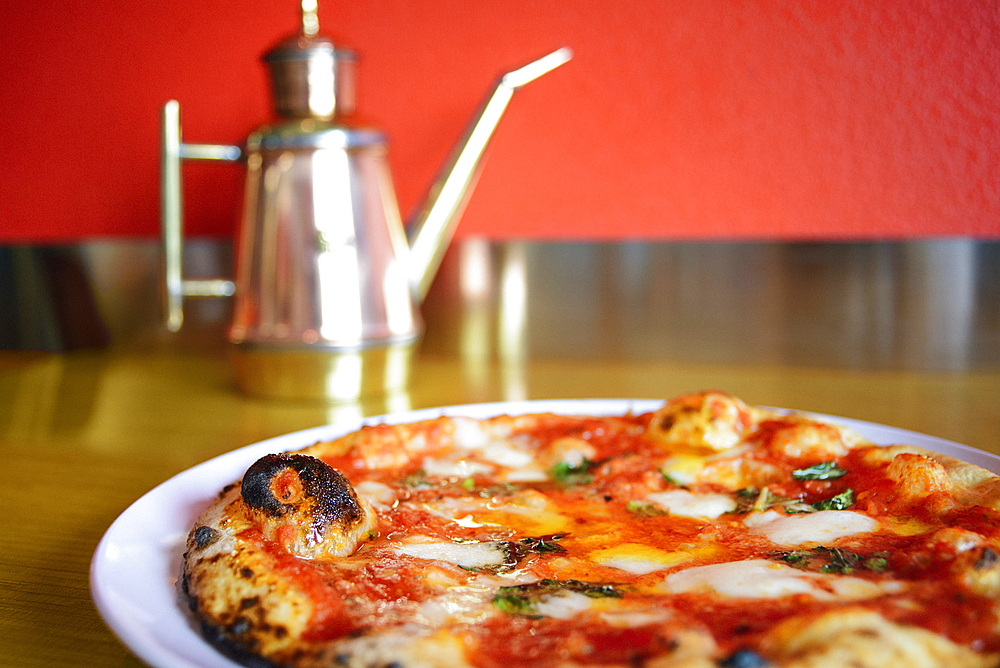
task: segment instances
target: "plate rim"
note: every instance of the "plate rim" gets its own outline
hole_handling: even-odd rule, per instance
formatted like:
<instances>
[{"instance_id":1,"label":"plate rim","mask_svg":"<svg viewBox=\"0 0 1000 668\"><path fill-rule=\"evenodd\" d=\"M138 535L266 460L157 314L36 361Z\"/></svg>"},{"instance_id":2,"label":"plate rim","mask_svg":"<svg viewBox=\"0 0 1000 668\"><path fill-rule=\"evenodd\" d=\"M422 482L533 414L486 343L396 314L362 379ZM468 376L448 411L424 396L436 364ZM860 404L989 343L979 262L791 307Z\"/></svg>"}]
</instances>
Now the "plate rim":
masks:
<instances>
[{"instance_id":1,"label":"plate rim","mask_svg":"<svg viewBox=\"0 0 1000 668\"><path fill-rule=\"evenodd\" d=\"M588 398L520 400L459 404L392 412L368 417L355 417L283 434L252 443L218 455L177 473L140 496L120 513L101 537L90 563L89 573L91 598L104 622L129 651L154 668L243 668L211 645L196 631L176 592L180 566L177 558L170 585L176 595L172 597L177 610L165 610L170 622L177 623L176 613L183 621L182 632L189 631L197 654L205 657L194 660L149 633L155 629L136 621L123 606L122 596L112 572L120 556L119 533L164 497L178 504L183 498L170 499L168 493L205 477L214 481L204 500L204 506L226 484L237 480L249 464L265 454L303 448L320 441L333 439L369 425L407 423L444 416L483 418L492 416L550 412L572 415L608 415L656 410L665 403L665 399ZM785 413L795 413L850 428L882 446L919 440L913 444L978 465L1000 475L1000 456L976 448L935 436L879 423L803 410L761 407ZM879 442L868 434L894 435L889 441ZM183 522L185 536L198 513ZM165 551L166 543L158 546ZM173 544L171 554L177 551Z\"/></svg>"}]
</instances>

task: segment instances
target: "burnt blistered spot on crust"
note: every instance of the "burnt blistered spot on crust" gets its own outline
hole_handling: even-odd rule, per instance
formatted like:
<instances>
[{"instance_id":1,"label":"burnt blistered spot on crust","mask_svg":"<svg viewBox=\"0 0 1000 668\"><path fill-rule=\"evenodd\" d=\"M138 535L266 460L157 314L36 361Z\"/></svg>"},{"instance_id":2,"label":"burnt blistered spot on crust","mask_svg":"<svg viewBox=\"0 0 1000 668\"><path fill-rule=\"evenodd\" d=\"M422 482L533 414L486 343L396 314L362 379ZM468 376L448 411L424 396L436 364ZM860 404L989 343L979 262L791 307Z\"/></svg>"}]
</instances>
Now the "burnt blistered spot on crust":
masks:
<instances>
[{"instance_id":1,"label":"burnt blistered spot on crust","mask_svg":"<svg viewBox=\"0 0 1000 668\"><path fill-rule=\"evenodd\" d=\"M260 654L261 640L268 634L279 640L289 637L289 629L282 625L272 626L262 621L264 611L261 607L260 597L255 596L243 598L239 604L239 611L231 621L217 620L213 622L199 612L199 603L186 586L182 586L183 592L205 639L223 654L248 668L286 668L285 659L291 666L296 662L287 656L278 664ZM187 580L186 572L183 579Z\"/></svg>"},{"instance_id":2,"label":"burnt blistered spot on crust","mask_svg":"<svg viewBox=\"0 0 1000 668\"><path fill-rule=\"evenodd\" d=\"M236 636L245 636L251 629L251 621L244 617L239 617L226 629L230 634Z\"/></svg>"},{"instance_id":3,"label":"burnt blistered spot on crust","mask_svg":"<svg viewBox=\"0 0 1000 668\"><path fill-rule=\"evenodd\" d=\"M974 568L977 570L991 570L1000 567L1000 554L988 547L985 547L974 564Z\"/></svg>"},{"instance_id":4,"label":"burnt blistered spot on crust","mask_svg":"<svg viewBox=\"0 0 1000 668\"><path fill-rule=\"evenodd\" d=\"M225 655L248 668L279 668L276 664L254 653L239 641L230 636L227 629L211 624L202 620L201 627L202 635L214 646Z\"/></svg>"},{"instance_id":5,"label":"burnt blistered spot on crust","mask_svg":"<svg viewBox=\"0 0 1000 668\"><path fill-rule=\"evenodd\" d=\"M197 610L197 603L195 599L191 594L190 585L191 580L187 568L184 568L182 572L179 585L182 596L182 600L186 600L189 609L193 612Z\"/></svg>"},{"instance_id":6,"label":"burnt blistered spot on crust","mask_svg":"<svg viewBox=\"0 0 1000 668\"><path fill-rule=\"evenodd\" d=\"M308 642L293 640L308 618L309 608L304 597L297 594L287 600L287 608L273 615L277 589L282 589L286 581L269 570L272 561L255 540L247 541L241 534L249 524L260 523L262 532L270 520L237 497L239 486L233 489L196 523L188 539L188 548L178 582L178 588L191 612L191 620L201 626L203 636L222 653L241 664L258 668L274 668L309 663L318 649ZM278 527L311 525L313 512L287 514L277 522ZM293 467L286 467L297 480L301 477Z\"/></svg>"},{"instance_id":7,"label":"burnt blistered spot on crust","mask_svg":"<svg viewBox=\"0 0 1000 668\"><path fill-rule=\"evenodd\" d=\"M651 422L651 426L664 432L668 431L673 427L677 420L677 416L670 414L666 414L658 417L654 417ZM686 412L694 412L694 409L688 408L687 407Z\"/></svg>"},{"instance_id":8,"label":"burnt blistered spot on crust","mask_svg":"<svg viewBox=\"0 0 1000 668\"><path fill-rule=\"evenodd\" d=\"M732 654L719 662L720 668L766 668L771 665L765 658L753 651L748 649L741 649Z\"/></svg>"},{"instance_id":9,"label":"burnt blistered spot on crust","mask_svg":"<svg viewBox=\"0 0 1000 668\"><path fill-rule=\"evenodd\" d=\"M327 527L335 524L346 527L355 525L363 519L364 514L353 488L342 474L321 460L307 455L271 454L261 458L248 469L242 481L241 491L244 502L252 509L271 517L281 517L292 512L303 512L311 517L313 529L322 533Z\"/></svg>"},{"instance_id":10,"label":"burnt blistered spot on crust","mask_svg":"<svg viewBox=\"0 0 1000 668\"><path fill-rule=\"evenodd\" d=\"M197 549L203 549L217 542L221 537L221 533L217 530L211 527L202 525L196 528L193 535Z\"/></svg>"},{"instance_id":11,"label":"burnt blistered spot on crust","mask_svg":"<svg viewBox=\"0 0 1000 668\"><path fill-rule=\"evenodd\" d=\"M690 447L721 451L734 447L740 441L748 427L754 420L750 407L737 398L722 392L710 391L675 398L650 415L648 433L654 440L672 446Z\"/></svg>"},{"instance_id":12,"label":"burnt blistered spot on crust","mask_svg":"<svg viewBox=\"0 0 1000 668\"><path fill-rule=\"evenodd\" d=\"M294 510L294 506L283 502L275 493L272 487L272 481L287 469L298 471L294 464L298 463L300 468L304 468L300 460L304 457L300 455L283 455L271 454L263 457L254 463L246 472L241 483L241 494L244 501L248 506L267 515L274 517L279 517Z\"/></svg>"}]
</instances>

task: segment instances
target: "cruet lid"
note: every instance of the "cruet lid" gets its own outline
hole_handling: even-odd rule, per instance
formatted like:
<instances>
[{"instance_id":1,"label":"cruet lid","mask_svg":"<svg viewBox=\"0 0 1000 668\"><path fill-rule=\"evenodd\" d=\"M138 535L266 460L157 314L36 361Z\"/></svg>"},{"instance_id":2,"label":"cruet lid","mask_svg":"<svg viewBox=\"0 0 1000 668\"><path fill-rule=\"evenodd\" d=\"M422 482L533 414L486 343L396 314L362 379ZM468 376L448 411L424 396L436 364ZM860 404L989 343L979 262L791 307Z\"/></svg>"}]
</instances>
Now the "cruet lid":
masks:
<instances>
[{"instance_id":1,"label":"cruet lid","mask_svg":"<svg viewBox=\"0 0 1000 668\"><path fill-rule=\"evenodd\" d=\"M333 40L319 33L318 0L302 0L302 27L298 33L280 41L262 57L270 70L275 109L279 115L288 118L315 118L328 120L337 115L348 115L354 111L354 63L358 60L354 51L336 45Z\"/></svg>"}]
</instances>

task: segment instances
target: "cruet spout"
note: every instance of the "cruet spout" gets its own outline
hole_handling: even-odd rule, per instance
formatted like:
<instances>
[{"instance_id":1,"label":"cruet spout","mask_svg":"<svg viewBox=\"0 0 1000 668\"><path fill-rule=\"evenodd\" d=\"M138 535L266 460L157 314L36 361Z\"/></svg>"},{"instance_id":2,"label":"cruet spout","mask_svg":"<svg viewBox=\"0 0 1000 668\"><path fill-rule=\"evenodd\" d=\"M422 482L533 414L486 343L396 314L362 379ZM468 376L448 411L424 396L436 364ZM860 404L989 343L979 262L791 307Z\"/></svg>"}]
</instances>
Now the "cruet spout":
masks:
<instances>
[{"instance_id":1,"label":"cruet spout","mask_svg":"<svg viewBox=\"0 0 1000 668\"><path fill-rule=\"evenodd\" d=\"M515 91L525 84L567 62L573 55L569 48L563 47L527 65L502 75L486 101L473 118L440 170L423 203L409 222L407 232L410 249L408 264L411 291L416 304L422 302L431 284L481 170L484 153L496 127Z\"/></svg>"}]
</instances>

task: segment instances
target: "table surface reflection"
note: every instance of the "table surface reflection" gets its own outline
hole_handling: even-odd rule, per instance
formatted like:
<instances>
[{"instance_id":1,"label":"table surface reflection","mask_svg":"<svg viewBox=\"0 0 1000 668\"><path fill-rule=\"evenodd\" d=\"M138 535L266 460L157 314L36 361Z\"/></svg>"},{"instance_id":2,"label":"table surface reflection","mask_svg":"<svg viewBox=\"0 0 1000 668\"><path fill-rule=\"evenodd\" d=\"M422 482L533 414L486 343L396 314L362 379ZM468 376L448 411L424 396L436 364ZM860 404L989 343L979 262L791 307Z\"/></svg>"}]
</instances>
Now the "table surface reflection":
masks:
<instances>
[{"instance_id":1,"label":"table surface reflection","mask_svg":"<svg viewBox=\"0 0 1000 668\"><path fill-rule=\"evenodd\" d=\"M423 311L428 326L406 394L341 405L286 403L247 398L236 393L223 342L226 305L206 303L190 306L189 329L170 337L156 326L155 276L128 283L109 274L117 263L130 266L156 252L144 246L89 249L96 289L117 340L110 348L59 353L0 351L0 458L6 477L0 496L5 511L0 549L0 654L10 666L140 666L104 625L90 600L87 571L97 541L118 514L150 488L199 462L265 438L342 419L403 409L515 399L612 397L663 398L708 387L726 390L751 402L851 417L923 432L1000 454L1000 253L997 245L957 241L899 244L495 244L470 239L450 252Z\"/></svg>"}]
</instances>

